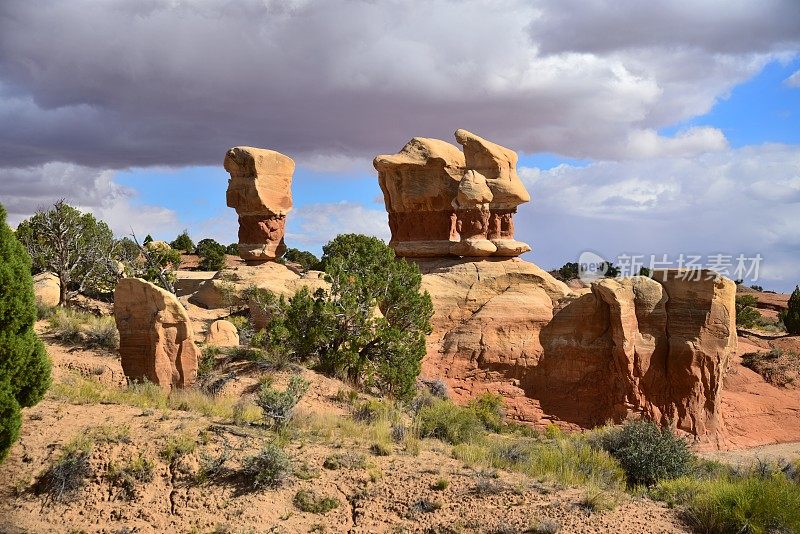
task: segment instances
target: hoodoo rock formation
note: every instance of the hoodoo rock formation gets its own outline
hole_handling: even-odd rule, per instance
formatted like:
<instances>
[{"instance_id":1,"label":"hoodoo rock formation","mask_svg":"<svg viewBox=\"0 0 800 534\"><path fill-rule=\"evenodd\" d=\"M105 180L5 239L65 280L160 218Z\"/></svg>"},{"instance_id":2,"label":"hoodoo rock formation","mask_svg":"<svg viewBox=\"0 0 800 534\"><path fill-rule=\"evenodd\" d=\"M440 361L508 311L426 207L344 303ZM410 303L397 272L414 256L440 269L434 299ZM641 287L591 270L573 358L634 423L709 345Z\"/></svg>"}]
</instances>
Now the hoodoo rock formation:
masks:
<instances>
[{"instance_id":1,"label":"hoodoo rock formation","mask_svg":"<svg viewBox=\"0 0 800 534\"><path fill-rule=\"evenodd\" d=\"M541 425L553 422L570 427L588 428L611 420L618 421L640 414L664 423L673 423L680 429L706 441L718 440L722 425L719 416L720 394L728 360L736 350L735 283L702 270L702 280L694 281L676 271L658 272L659 281L644 277L599 280L586 290L575 292L533 264L516 258L503 260L416 259L423 274L423 288L431 294L435 312L422 374L445 379L456 397L465 400L487 390L502 394L511 417Z\"/></svg>"},{"instance_id":2,"label":"hoodoo rock formation","mask_svg":"<svg viewBox=\"0 0 800 534\"><path fill-rule=\"evenodd\" d=\"M464 151L444 141L425 138L412 138L398 154L377 156L373 163L379 174L379 181L388 213L392 238L390 244L398 256L413 257L434 257L457 256L473 257L494 256L514 257L530 250L529 246L514 239L513 217L518 205L529 201L530 197L516 172L517 156L515 152L490 142L465 130L457 130L454 135Z\"/></svg>"},{"instance_id":3,"label":"hoodoo rock formation","mask_svg":"<svg viewBox=\"0 0 800 534\"><path fill-rule=\"evenodd\" d=\"M286 216L292 207L291 185L295 164L292 159L275 151L242 146L232 148L227 152L224 162L224 168L230 175L226 197L228 206L235 209L239 217L239 255L249 264L258 264L280 257L286 250L284 239Z\"/></svg>"},{"instance_id":4,"label":"hoodoo rock formation","mask_svg":"<svg viewBox=\"0 0 800 534\"><path fill-rule=\"evenodd\" d=\"M565 427L586 427L643 415L670 424L708 443L724 440L723 421L719 413L722 386L728 362L736 350L735 283L712 272L657 271L656 276L597 280L588 289L574 290L531 263L514 257L531 249L514 238L513 217L518 205L531 199L516 173L517 154L462 129L454 133L464 152L441 140L414 137L398 154L375 157L392 234L391 244L397 255L413 259L423 274L423 286L431 295L435 312L422 373L445 379L457 399L466 400L486 390L502 394L510 416L539 425L555 422Z\"/></svg>"},{"instance_id":5,"label":"hoodoo rock formation","mask_svg":"<svg viewBox=\"0 0 800 534\"><path fill-rule=\"evenodd\" d=\"M144 280L136 278L124 278L119 281L114 292L114 316L120 336L119 352L124 373L129 380L146 380L154 383L166 390L191 386L196 381L199 351L195 344L191 322L185 309L173 294Z\"/></svg>"}]
</instances>

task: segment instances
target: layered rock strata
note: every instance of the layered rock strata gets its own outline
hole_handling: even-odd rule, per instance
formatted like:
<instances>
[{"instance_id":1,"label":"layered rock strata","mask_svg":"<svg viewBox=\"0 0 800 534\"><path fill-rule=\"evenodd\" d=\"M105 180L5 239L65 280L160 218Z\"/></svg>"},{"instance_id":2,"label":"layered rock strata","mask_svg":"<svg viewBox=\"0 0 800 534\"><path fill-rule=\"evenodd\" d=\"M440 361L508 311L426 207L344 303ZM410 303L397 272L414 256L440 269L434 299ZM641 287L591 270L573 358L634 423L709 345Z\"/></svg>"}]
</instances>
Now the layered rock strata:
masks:
<instances>
[{"instance_id":1,"label":"layered rock strata","mask_svg":"<svg viewBox=\"0 0 800 534\"><path fill-rule=\"evenodd\" d=\"M238 239L239 255L249 264L258 264L278 258L287 250L284 241L286 216L292 208L291 186L295 163L291 158L272 150L240 146L229 149L224 160L224 168L230 175L226 197L227 205L237 211L239 223Z\"/></svg>"},{"instance_id":2,"label":"layered rock strata","mask_svg":"<svg viewBox=\"0 0 800 534\"><path fill-rule=\"evenodd\" d=\"M465 130L456 130L456 140L463 146L463 152L453 145L440 140L414 137L397 154L376 156L373 163L379 174L379 181L388 213L392 238L390 244L398 256L415 257L463 256L468 257L496 256L513 257L530 250L528 245L514 239L513 217L518 205L531 200L516 172L517 156L515 152L495 144Z\"/></svg>"}]
</instances>

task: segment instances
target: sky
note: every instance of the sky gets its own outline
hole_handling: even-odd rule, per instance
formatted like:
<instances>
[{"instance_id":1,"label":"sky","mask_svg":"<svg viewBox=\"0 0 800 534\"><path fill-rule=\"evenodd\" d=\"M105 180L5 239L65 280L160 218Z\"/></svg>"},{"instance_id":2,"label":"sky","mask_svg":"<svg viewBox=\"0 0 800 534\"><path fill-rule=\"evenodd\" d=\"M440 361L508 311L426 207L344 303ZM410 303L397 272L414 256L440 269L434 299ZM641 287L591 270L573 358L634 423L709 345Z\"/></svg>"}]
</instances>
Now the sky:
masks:
<instances>
[{"instance_id":1,"label":"sky","mask_svg":"<svg viewBox=\"0 0 800 534\"><path fill-rule=\"evenodd\" d=\"M253 0L193 2L174 0L51 1L3 0L0 4L0 199L13 225L60 198L107 221L118 236L134 233L171 241L184 228L197 240L208 236L225 243L236 242L237 216L224 202L228 176L221 164L229 146L245 145L276 149L298 162L293 184L294 208L287 221L287 245L319 253L322 245L339 233L356 232L390 238L372 157L397 152L413 136L434 137L455 143L452 132L461 127L519 152L518 172L533 198L516 215L516 236L533 247L524 258L550 270L591 251L617 263L640 257L645 265L655 257L666 267L689 261L730 265L731 275L783 292L800 283L800 3L796 0L491 0L481 1Z\"/></svg>"}]
</instances>

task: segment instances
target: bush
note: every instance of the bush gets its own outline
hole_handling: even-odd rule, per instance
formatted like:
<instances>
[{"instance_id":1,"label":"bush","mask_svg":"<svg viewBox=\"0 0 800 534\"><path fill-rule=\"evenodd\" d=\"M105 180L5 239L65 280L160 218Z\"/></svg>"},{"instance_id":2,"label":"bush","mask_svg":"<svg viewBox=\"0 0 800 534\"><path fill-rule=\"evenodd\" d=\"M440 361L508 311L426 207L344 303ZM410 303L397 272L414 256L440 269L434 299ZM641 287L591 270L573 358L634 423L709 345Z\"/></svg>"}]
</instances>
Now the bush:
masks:
<instances>
[{"instance_id":1,"label":"bush","mask_svg":"<svg viewBox=\"0 0 800 534\"><path fill-rule=\"evenodd\" d=\"M291 420L294 414L294 408L305 393L309 386L309 382L298 375L293 375L290 379L287 387L285 391L280 391L273 389L271 385L267 383L263 384L256 400L256 404L263 410L265 418L270 419L275 427L280 428L285 427Z\"/></svg>"},{"instance_id":2,"label":"bush","mask_svg":"<svg viewBox=\"0 0 800 534\"><path fill-rule=\"evenodd\" d=\"M36 335L33 327L37 316L37 311L31 274L31 259L5 222L6 212L0 205L0 289L0 366L0 463L4 460L11 446L18 438L21 424L20 409L34 405L40 401L50 384L51 365L42 342Z\"/></svg>"},{"instance_id":3,"label":"bush","mask_svg":"<svg viewBox=\"0 0 800 534\"><path fill-rule=\"evenodd\" d=\"M649 486L662 480L675 478L683 475L689 471L693 458L685 441L677 436L668 428L660 428L655 422L644 420L626 422L622 427L608 431L602 439L602 447L616 459L624 470L630 485L643 484Z\"/></svg>"},{"instance_id":4,"label":"bush","mask_svg":"<svg viewBox=\"0 0 800 534\"><path fill-rule=\"evenodd\" d=\"M482 421L473 409L466 407L460 407L447 400L437 400L430 405L422 408L417 415L420 437L433 437L454 444L470 442L474 441L485 434L486 429Z\"/></svg>"},{"instance_id":5,"label":"bush","mask_svg":"<svg viewBox=\"0 0 800 534\"><path fill-rule=\"evenodd\" d=\"M292 473L291 461L285 452L277 445L273 443L269 443L256 455L245 459L242 469L242 473L250 482L254 489L275 488L281 486Z\"/></svg>"},{"instance_id":6,"label":"bush","mask_svg":"<svg viewBox=\"0 0 800 534\"><path fill-rule=\"evenodd\" d=\"M505 412L501 395L487 392L480 395L468 403L468 408L474 411L486 429L496 433L502 430L505 416Z\"/></svg>"},{"instance_id":7,"label":"bush","mask_svg":"<svg viewBox=\"0 0 800 534\"><path fill-rule=\"evenodd\" d=\"M223 268L225 264L226 247L213 240L208 238L200 241L197 246L196 250L198 255L200 256L199 269L206 271L217 271Z\"/></svg>"},{"instance_id":8,"label":"bush","mask_svg":"<svg viewBox=\"0 0 800 534\"><path fill-rule=\"evenodd\" d=\"M749 295L741 295L736 297L736 301L735 305L736 311L736 325L746 328L752 328L761 318L761 314L755 309L758 302L755 296Z\"/></svg>"},{"instance_id":9,"label":"bush","mask_svg":"<svg viewBox=\"0 0 800 534\"><path fill-rule=\"evenodd\" d=\"M192 253L195 249L195 245L188 234L188 230L184 230L175 240L170 243L170 248L177 250L187 253Z\"/></svg>"},{"instance_id":10,"label":"bush","mask_svg":"<svg viewBox=\"0 0 800 534\"><path fill-rule=\"evenodd\" d=\"M784 324L788 333L791 335L800 335L800 286L796 286L796 288L791 295L788 304L788 308L782 318Z\"/></svg>"},{"instance_id":11,"label":"bush","mask_svg":"<svg viewBox=\"0 0 800 534\"><path fill-rule=\"evenodd\" d=\"M706 480L684 477L659 482L650 492L654 498L665 501L669 504L684 506L687 518L697 531L711 533L749 532L753 533L782 532L800 532L800 486L788 480L782 475L763 477L749 475L742 478L726 478Z\"/></svg>"},{"instance_id":12,"label":"bush","mask_svg":"<svg viewBox=\"0 0 800 534\"><path fill-rule=\"evenodd\" d=\"M293 503L300 511L318 514L323 514L338 507L340 503L336 498L320 496L313 491L307 490L299 490L295 495L293 499Z\"/></svg>"},{"instance_id":13,"label":"bush","mask_svg":"<svg viewBox=\"0 0 800 534\"><path fill-rule=\"evenodd\" d=\"M323 467L330 470L349 469L366 469L366 458L362 454L350 451L352 452L338 453L326 457L323 463Z\"/></svg>"},{"instance_id":14,"label":"bush","mask_svg":"<svg viewBox=\"0 0 800 534\"><path fill-rule=\"evenodd\" d=\"M226 254L235 256L239 255L238 243L231 243L233 244L229 244L226 248Z\"/></svg>"}]
</instances>

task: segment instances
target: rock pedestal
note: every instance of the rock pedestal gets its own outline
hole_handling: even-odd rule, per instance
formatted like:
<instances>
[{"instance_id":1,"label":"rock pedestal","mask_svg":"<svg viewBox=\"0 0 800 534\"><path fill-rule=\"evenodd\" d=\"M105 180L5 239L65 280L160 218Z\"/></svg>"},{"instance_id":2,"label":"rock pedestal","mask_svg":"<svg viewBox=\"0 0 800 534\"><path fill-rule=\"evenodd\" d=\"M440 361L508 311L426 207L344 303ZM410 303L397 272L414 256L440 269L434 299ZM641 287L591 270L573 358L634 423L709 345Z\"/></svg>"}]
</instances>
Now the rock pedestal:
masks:
<instances>
[{"instance_id":1,"label":"rock pedestal","mask_svg":"<svg viewBox=\"0 0 800 534\"><path fill-rule=\"evenodd\" d=\"M199 352L194 342L191 323L186 311L173 294L144 280L136 278L124 278L119 281L114 293L114 316L120 336L120 353L123 370L128 380L139 381L146 380L156 384L168 391L174 387L181 388L190 386L196 381Z\"/></svg>"},{"instance_id":2,"label":"rock pedestal","mask_svg":"<svg viewBox=\"0 0 800 534\"><path fill-rule=\"evenodd\" d=\"M224 162L224 168L230 175L226 198L228 206L235 209L239 217L239 255L249 264L257 264L272 260L282 255L285 251L284 237L286 216L292 207L291 183L295 165L292 159L275 151L244 146L231 148L227 153Z\"/></svg>"},{"instance_id":3,"label":"rock pedestal","mask_svg":"<svg viewBox=\"0 0 800 534\"><path fill-rule=\"evenodd\" d=\"M412 138L398 154L377 156L373 163L378 172L392 234L390 245L398 256L413 257L434 257L457 256L473 257L494 256L513 257L530 250L529 246L514 239L513 216L518 205L531 200L516 172L517 154L465 130L457 130L455 134L464 151L444 141L425 138Z\"/></svg>"}]
</instances>

